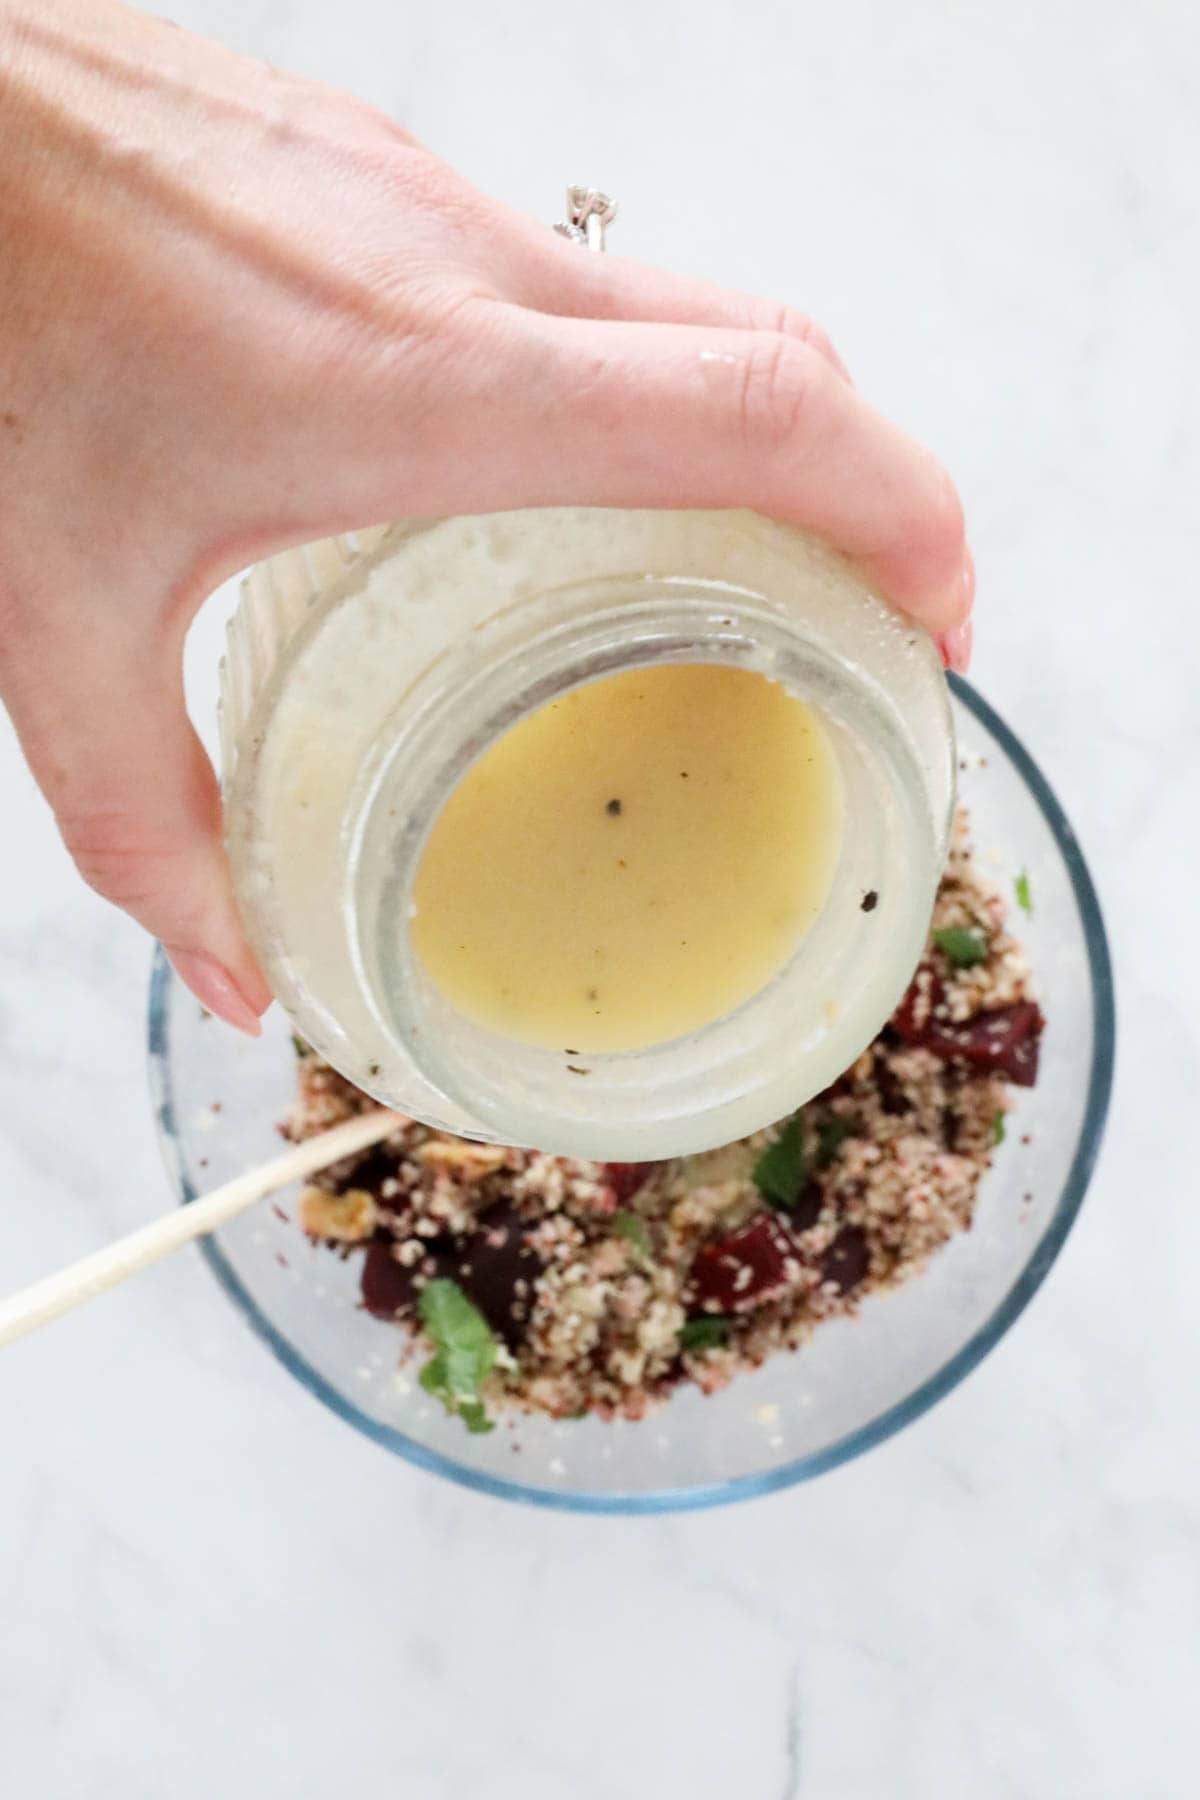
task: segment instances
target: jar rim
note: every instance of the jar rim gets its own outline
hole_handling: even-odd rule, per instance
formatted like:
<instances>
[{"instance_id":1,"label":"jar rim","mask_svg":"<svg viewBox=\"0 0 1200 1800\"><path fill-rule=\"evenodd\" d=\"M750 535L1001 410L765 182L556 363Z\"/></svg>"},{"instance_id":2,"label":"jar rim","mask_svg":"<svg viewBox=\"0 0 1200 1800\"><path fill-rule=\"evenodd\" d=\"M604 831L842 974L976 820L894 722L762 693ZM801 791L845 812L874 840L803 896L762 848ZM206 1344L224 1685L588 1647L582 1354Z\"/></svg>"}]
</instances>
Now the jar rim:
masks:
<instances>
[{"instance_id":1,"label":"jar rim","mask_svg":"<svg viewBox=\"0 0 1200 1800\"><path fill-rule=\"evenodd\" d=\"M835 1080L894 1005L893 983L876 996L879 940L889 936L910 973L925 935L950 816L934 821L906 735L890 717L887 695L816 640L806 640L761 595L718 581L605 577L538 593L489 623L465 667L440 662L406 695L405 717L361 778L351 853L356 956L378 1027L410 1056L425 1079L499 1136L595 1155L616 1138L650 1155L717 1145L765 1125L798 1102L795 1065L804 1062L813 1091ZM875 862L843 853L821 913L771 979L730 1013L678 1038L633 1051L588 1053L586 1082L565 1053L516 1042L465 1017L442 995L423 968L409 929L417 870L434 821L471 766L512 726L564 692L620 671L673 663L715 663L759 672L818 710L831 734L843 783L849 757L858 757L854 810L861 829L868 790L862 747L870 743L878 810L890 811L891 827L879 840L894 853ZM547 631L530 631L528 612L547 608L556 622ZM868 889L889 899L866 920L858 903ZM794 1055L778 1042L781 1014L791 1020Z\"/></svg>"}]
</instances>

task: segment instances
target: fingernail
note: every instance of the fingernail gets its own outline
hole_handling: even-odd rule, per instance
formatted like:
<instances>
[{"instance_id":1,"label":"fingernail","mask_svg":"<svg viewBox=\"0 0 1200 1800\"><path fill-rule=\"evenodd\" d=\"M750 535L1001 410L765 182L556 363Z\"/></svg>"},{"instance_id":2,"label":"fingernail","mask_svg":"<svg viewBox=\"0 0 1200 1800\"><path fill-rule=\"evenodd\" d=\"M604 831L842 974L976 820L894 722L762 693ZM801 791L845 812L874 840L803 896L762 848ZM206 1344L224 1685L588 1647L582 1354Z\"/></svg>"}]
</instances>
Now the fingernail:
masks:
<instances>
[{"instance_id":1,"label":"fingernail","mask_svg":"<svg viewBox=\"0 0 1200 1800\"><path fill-rule=\"evenodd\" d=\"M968 620L963 624L955 627L943 634L938 643L944 665L959 675L966 675L971 655L973 636L972 622Z\"/></svg>"},{"instance_id":2,"label":"fingernail","mask_svg":"<svg viewBox=\"0 0 1200 1800\"><path fill-rule=\"evenodd\" d=\"M962 577L962 587L966 610L969 613L974 603L976 592L976 570L973 556L968 545L965 550L965 562Z\"/></svg>"},{"instance_id":3,"label":"fingernail","mask_svg":"<svg viewBox=\"0 0 1200 1800\"><path fill-rule=\"evenodd\" d=\"M256 1038L261 1036L261 1024L256 1010L244 996L225 967L217 960L206 953L165 948L175 972L206 1009L245 1034Z\"/></svg>"}]
</instances>

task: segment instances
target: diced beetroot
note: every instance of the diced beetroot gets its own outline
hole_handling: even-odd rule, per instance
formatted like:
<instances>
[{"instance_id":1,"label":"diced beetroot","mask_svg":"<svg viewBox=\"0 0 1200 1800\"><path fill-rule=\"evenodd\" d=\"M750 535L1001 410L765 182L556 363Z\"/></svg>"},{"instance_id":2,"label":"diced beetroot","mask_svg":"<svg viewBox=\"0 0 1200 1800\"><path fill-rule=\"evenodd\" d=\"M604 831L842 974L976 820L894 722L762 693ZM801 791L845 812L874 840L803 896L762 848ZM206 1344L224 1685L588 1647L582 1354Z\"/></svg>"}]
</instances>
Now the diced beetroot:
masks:
<instances>
[{"instance_id":1,"label":"diced beetroot","mask_svg":"<svg viewBox=\"0 0 1200 1800\"><path fill-rule=\"evenodd\" d=\"M801 1190L795 1202L788 1211L788 1223L793 1233L806 1231L815 1225L821 1213L824 1201L824 1191L819 1181L811 1177Z\"/></svg>"},{"instance_id":2,"label":"diced beetroot","mask_svg":"<svg viewBox=\"0 0 1200 1800\"><path fill-rule=\"evenodd\" d=\"M890 1116L901 1116L912 1111L912 1105L890 1065L887 1049L877 1043L873 1057L873 1076L883 1111Z\"/></svg>"},{"instance_id":3,"label":"diced beetroot","mask_svg":"<svg viewBox=\"0 0 1200 1800\"><path fill-rule=\"evenodd\" d=\"M382 1145L369 1150L354 1164L345 1184L370 1192L379 1210L399 1216L409 1209L412 1201L404 1191L405 1184L398 1179L400 1158L397 1152ZM393 1195L385 1196L383 1190L385 1183L390 1186L394 1184L399 1191Z\"/></svg>"},{"instance_id":4,"label":"diced beetroot","mask_svg":"<svg viewBox=\"0 0 1200 1800\"><path fill-rule=\"evenodd\" d=\"M745 1311L778 1295L790 1284L789 1265L796 1263L796 1244L775 1214L765 1211L758 1213L744 1229L698 1251L691 1272L692 1298L699 1309L724 1313Z\"/></svg>"},{"instance_id":5,"label":"diced beetroot","mask_svg":"<svg viewBox=\"0 0 1200 1800\"><path fill-rule=\"evenodd\" d=\"M393 1254L395 1240L381 1236L372 1240L368 1246L361 1273L361 1293L365 1308L377 1317L390 1320L411 1312L415 1305L418 1291L415 1282L417 1270L400 1263Z\"/></svg>"},{"instance_id":6,"label":"diced beetroot","mask_svg":"<svg viewBox=\"0 0 1200 1800\"><path fill-rule=\"evenodd\" d=\"M1005 1074L1015 1085L1031 1087L1035 1084L1038 1070L1040 1037L1045 1022L1034 1001L1020 1001L1007 1006L980 1013L963 1023L955 1024L944 1021L931 1021L919 1041L935 1055L945 1060L965 1062L978 1071Z\"/></svg>"},{"instance_id":7,"label":"diced beetroot","mask_svg":"<svg viewBox=\"0 0 1200 1800\"><path fill-rule=\"evenodd\" d=\"M652 1163L609 1162L602 1165L606 1184L612 1188L618 1204L622 1204L632 1197L644 1184L656 1165Z\"/></svg>"},{"instance_id":8,"label":"diced beetroot","mask_svg":"<svg viewBox=\"0 0 1200 1800\"><path fill-rule=\"evenodd\" d=\"M844 1226L824 1252L821 1262L821 1271L824 1280L832 1282L844 1293L851 1292L861 1284L869 1271L870 1254L866 1236L860 1226Z\"/></svg>"},{"instance_id":9,"label":"diced beetroot","mask_svg":"<svg viewBox=\"0 0 1200 1800\"><path fill-rule=\"evenodd\" d=\"M1037 1077L1040 1036L1045 1022L1035 1001L1024 1001L978 1013L968 1020L957 1024L936 1016L943 997L942 983L928 965L922 965L890 1022L893 1029L907 1044L926 1049L943 1060L963 1062L980 1071L1006 1074L1018 1086L1033 1086Z\"/></svg>"},{"instance_id":10,"label":"diced beetroot","mask_svg":"<svg viewBox=\"0 0 1200 1800\"><path fill-rule=\"evenodd\" d=\"M520 1342L532 1307L532 1286L544 1268L540 1258L526 1242L524 1224L515 1207L507 1203L486 1212L474 1234L458 1240L451 1273L493 1329L514 1350Z\"/></svg>"},{"instance_id":11,"label":"diced beetroot","mask_svg":"<svg viewBox=\"0 0 1200 1800\"><path fill-rule=\"evenodd\" d=\"M918 969L905 995L894 1013L890 1022L893 1029L907 1043L924 1047L926 1034L932 1021L933 1010L941 1003L943 992L942 984L936 972L927 964L922 964Z\"/></svg>"},{"instance_id":12,"label":"diced beetroot","mask_svg":"<svg viewBox=\"0 0 1200 1800\"><path fill-rule=\"evenodd\" d=\"M413 1313L419 1294L418 1280L445 1278L456 1281L495 1331L513 1349L520 1343L531 1308L532 1287L544 1266L534 1250L527 1245L521 1219L509 1202L486 1212L472 1233L452 1239L426 1240L425 1254L415 1267L400 1263L394 1255L395 1239L382 1233L368 1244L360 1281L363 1306L377 1317L392 1320ZM518 1283L527 1283L527 1288L518 1294Z\"/></svg>"}]
</instances>

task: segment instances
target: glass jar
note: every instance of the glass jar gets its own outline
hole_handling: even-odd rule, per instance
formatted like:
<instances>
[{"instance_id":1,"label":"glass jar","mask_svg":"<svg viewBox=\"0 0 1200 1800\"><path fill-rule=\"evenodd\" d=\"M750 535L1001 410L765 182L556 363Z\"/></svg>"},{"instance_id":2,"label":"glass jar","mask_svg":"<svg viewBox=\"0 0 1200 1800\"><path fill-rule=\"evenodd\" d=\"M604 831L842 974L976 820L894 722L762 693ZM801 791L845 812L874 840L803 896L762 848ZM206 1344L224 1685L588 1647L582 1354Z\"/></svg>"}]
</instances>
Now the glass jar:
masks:
<instances>
[{"instance_id":1,"label":"glass jar","mask_svg":"<svg viewBox=\"0 0 1200 1800\"><path fill-rule=\"evenodd\" d=\"M920 955L945 854L954 790L953 732L941 663L927 635L881 602L842 560L807 534L749 513L551 509L396 525L291 551L255 567L245 584L223 671L222 737L228 846L245 927L274 992L305 1038L340 1072L383 1102L451 1132L592 1159L651 1160L723 1144L778 1119L836 1079L871 1040L899 1001ZM505 730L561 693L602 675L665 663L721 663L761 673L819 710L835 751L843 793L844 843L821 915L771 982L725 1017L669 1043L577 1061L509 1039L456 1012L424 973L406 928L420 853L439 811L470 766Z\"/></svg>"}]
</instances>

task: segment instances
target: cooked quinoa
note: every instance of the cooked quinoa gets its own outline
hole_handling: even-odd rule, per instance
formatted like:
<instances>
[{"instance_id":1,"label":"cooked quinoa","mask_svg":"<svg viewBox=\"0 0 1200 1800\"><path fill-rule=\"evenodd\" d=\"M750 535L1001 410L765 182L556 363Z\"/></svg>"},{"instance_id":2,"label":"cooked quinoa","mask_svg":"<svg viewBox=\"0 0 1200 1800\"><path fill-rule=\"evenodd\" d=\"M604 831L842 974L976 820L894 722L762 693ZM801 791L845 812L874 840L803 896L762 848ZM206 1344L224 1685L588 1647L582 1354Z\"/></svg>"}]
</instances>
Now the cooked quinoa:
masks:
<instances>
[{"instance_id":1,"label":"cooked quinoa","mask_svg":"<svg viewBox=\"0 0 1200 1800\"><path fill-rule=\"evenodd\" d=\"M1005 928L1005 903L974 867L961 813L936 903L927 951L908 993L887 1027L841 1078L788 1121L718 1150L655 1164L596 1163L471 1142L407 1121L381 1146L328 1171L301 1196L301 1224L310 1237L362 1257L362 1303L406 1332L405 1356L440 1349L421 1314L448 1294L485 1346L472 1428L509 1410L640 1419L684 1380L712 1393L774 1352L799 1345L824 1318L854 1313L865 1296L912 1278L942 1244L971 1224L978 1184L1000 1139L1013 1085L1033 1085L1042 1023L1021 948ZM285 1132L300 1140L374 1103L297 1042L299 1096ZM425 1384L445 1398L434 1356Z\"/></svg>"}]
</instances>

